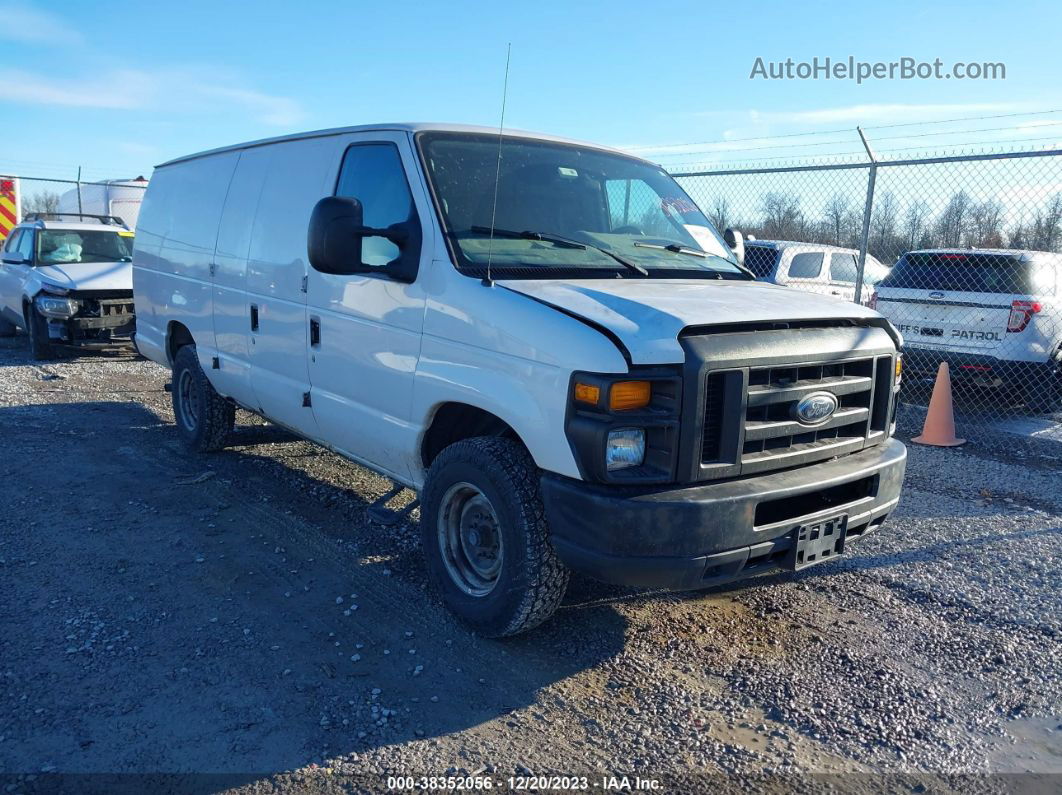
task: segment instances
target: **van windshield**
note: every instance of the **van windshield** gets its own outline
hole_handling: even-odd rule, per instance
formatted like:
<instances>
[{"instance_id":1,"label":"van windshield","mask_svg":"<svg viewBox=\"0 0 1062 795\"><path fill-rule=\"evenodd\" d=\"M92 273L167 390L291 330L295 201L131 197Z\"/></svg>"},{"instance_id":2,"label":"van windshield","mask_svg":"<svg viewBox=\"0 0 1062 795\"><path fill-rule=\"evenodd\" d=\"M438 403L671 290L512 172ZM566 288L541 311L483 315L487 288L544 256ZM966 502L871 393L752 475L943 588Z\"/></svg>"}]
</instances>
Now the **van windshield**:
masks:
<instances>
[{"instance_id":1,"label":"van windshield","mask_svg":"<svg viewBox=\"0 0 1062 795\"><path fill-rule=\"evenodd\" d=\"M133 242L133 235L129 232L82 230L45 229L38 233L37 263L44 265L79 263L93 263L131 261Z\"/></svg>"},{"instance_id":2,"label":"van windshield","mask_svg":"<svg viewBox=\"0 0 1062 795\"><path fill-rule=\"evenodd\" d=\"M750 279L712 225L678 184L661 168L627 156L574 145L514 137L480 134L428 132L419 134L417 140L443 224L459 269L470 276L484 276L489 258L493 275L504 278L556 278L562 274L571 277L692 277Z\"/></svg>"}]
</instances>

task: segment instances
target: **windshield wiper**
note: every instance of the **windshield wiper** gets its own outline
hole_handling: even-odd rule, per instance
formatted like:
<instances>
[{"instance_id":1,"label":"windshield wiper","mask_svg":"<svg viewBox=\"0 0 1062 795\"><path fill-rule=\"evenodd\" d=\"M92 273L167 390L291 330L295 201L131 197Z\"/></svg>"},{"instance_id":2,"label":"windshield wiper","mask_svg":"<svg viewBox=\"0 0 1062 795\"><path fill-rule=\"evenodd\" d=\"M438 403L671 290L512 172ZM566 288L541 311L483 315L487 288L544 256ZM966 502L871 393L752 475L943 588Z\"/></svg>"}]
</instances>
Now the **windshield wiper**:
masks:
<instances>
[{"instance_id":1,"label":"windshield wiper","mask_svg":"<svg viewBox=\"0 0 1062 795\"><path fill-rule=\"evenodd\" d=\"M755 274L751 270L740 264L731 262L717 255L680 245L676 243L666 244L659 244L638 242L634 242L633 246L662 250L699 257L703 259L712 258L724 259L729 264L735 265L740 271L751 277L755 278Z\"/></svg>"},{"instance_id":2,"label":"windshield wiper","mask_svg":"<svg viewBox=\"0 0 1062 795\"><path fill-rule=\"evenodd\" d=\"M676 243L666 244L645 243L636 241L632 244L636 247L642 247L669 251L674 253L678 253L707 258L711 256L716 256L702 251L677 244Z\"/></svg>"},{"instance_id":3,"label":"windshield wiper","mask_svg":"<svg viewBox=\"0 0 1062 795\"><path fill-rule=\"evenodd\" d=\"M494 228L493 235L501 237L549 242L562 247L584 249L591 248L605 254L623 266L638 273L643 276L648 276L649 272L645 268L622 257L609 249L590 243L550 233L543 233L532 231L522 231ZM490 235L492 231L491 227L472 226L469 231L476 233Z\"/></svg>"}]
</instances>

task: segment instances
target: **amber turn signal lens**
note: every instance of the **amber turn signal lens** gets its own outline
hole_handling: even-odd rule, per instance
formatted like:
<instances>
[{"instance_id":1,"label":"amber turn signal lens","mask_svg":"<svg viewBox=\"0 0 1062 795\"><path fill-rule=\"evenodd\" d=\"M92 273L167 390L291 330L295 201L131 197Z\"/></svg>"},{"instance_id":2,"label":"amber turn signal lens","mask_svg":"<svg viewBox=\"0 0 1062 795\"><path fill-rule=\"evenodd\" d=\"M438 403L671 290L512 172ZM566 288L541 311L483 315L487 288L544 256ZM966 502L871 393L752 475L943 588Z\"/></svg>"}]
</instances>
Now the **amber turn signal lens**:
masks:
<instances>
[{"instance_id":1,"label":"amber turn signal lens","mask_svg":"<svg viewBox=\"0 0 1062 795\"><path fill-rule=\"evenodd\" d=\"M600 399L600 387L581 383L575 383L574 396L576 401L597 405Z\"/></svg>"},{"instance_id":2,"label":"amber turn signal lens","mask_svg":"<svg viewBox=\"0 0 1062 795\"><path fill-rule=\"evenodd\" d=\"M895 368L894 379L895 383L899 383L901 381L903 366L903 360L902 355L898 354L895 361Z\"/></svg>"},{"instance_id":3,"label":"amber turn signal lens","mask_svg":"<svg viewBox=\"0 0 1062 795\"><path fill-rule=\"evenodd\" d=\"M651 396L651 386L649 381L624 381L615 383L611 386L609 398L609 409L613 411L619 411L645 407L649 404Z\"/></svg>"}]
</instances>

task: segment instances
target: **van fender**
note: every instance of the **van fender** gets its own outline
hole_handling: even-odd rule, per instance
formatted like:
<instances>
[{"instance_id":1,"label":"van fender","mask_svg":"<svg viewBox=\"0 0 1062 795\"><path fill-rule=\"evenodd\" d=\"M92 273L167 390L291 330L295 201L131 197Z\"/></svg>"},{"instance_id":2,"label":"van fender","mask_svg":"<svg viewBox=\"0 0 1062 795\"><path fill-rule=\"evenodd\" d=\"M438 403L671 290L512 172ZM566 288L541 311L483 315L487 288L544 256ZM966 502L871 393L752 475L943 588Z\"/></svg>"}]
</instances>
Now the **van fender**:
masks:
<instances>
[{"instance_id":1,"label":"van fender","mask_svg":"<svg viewBox=\"0 0 1062 795\"><path fill-rule=\"evenodd\" d=\"M414 387L413 419L420 427L415 454L411 456L410 469L416 480L421 483L425 474L419 453L438 408L447 403L465 404L494 415L511 427L541 469L576 478L580 477L577 465L564 431L564 419L567 408L570 374L569 370L478 348L463 347L459 364L452 355L440 355L448 344L438 340L425 339Z\"/></svg>"}]
</instances>

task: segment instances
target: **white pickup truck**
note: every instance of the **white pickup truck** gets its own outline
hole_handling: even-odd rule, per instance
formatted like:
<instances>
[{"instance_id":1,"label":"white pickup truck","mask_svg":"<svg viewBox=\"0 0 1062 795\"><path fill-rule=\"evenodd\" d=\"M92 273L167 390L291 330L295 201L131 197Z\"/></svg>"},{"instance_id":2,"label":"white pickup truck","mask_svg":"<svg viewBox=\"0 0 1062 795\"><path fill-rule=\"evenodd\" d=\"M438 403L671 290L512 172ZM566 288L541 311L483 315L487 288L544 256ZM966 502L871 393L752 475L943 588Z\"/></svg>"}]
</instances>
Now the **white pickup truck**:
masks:
<instances>
[{"instance_id":1,"label":"white pickup truck","mask_svg":"<svg viewBox=\"0 0 1062 795\"><path fill-rule=\"evenodd\" d=\"M570 570L628 585L688 589L830 559L881 524L897 505L907 453L892 436L900 335L883 317L863 306L756 282L677 183L658 166L611 149L545 136L461 126L389 124L320 131L224 148L174 160L155 169L140 216L133 263L139 352L173 369L172 394L178 433L197 451L221 448L239 405L419 492L422 538L429 574L450 609L484 636L511 635L545 620L561 602Z\"/></svg>"}]
</instances>

